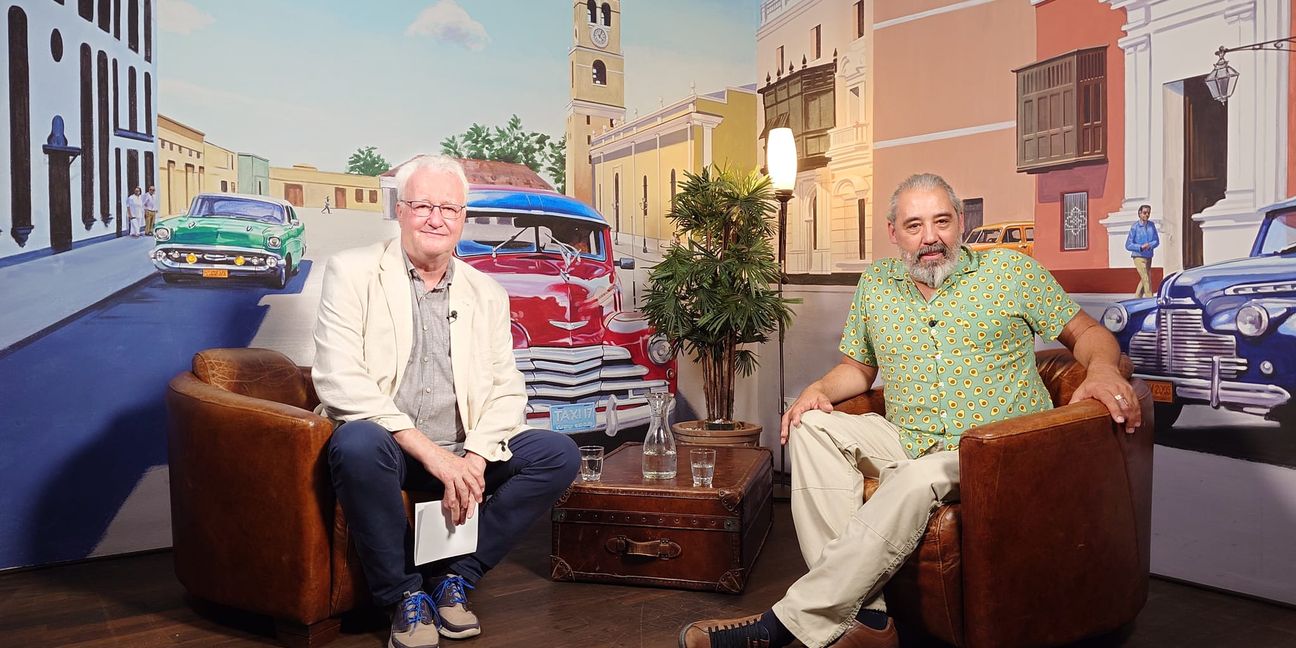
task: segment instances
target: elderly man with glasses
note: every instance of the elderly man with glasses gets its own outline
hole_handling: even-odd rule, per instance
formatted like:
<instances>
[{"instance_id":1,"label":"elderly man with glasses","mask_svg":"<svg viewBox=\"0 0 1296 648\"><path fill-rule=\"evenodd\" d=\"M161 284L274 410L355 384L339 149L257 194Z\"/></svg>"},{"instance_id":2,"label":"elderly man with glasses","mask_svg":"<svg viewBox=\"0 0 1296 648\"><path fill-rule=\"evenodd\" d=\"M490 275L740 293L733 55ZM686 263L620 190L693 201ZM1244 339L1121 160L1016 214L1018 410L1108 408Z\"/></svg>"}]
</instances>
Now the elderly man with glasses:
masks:
<instances>
[{"instance_id":1,"label":"elderly man with glasses","mask_svg":"<svg viewBox=\"0 0 1296 648\"><path fill-rule=\"evenodd\" d=\"M396 176L400 238L336 254L327 264L315 336L316 353L313 377L323 412L338 424L327 449L331 477L374 601L392 612L392 648L437 647L438 637L465 638L481 634L480 623L467 606L467 594L569 486L578 467L578 452L570 438L550 431L525 428L525 383L514 362L508 295L495 280L453 257L463 226L468 185L459 162L442 156L421 156L401 167ZM401 490L441 493L444 513L455 525L479 515L477 551L421 571L412 564L412 545Z\"/></svg>"}]
</instances>

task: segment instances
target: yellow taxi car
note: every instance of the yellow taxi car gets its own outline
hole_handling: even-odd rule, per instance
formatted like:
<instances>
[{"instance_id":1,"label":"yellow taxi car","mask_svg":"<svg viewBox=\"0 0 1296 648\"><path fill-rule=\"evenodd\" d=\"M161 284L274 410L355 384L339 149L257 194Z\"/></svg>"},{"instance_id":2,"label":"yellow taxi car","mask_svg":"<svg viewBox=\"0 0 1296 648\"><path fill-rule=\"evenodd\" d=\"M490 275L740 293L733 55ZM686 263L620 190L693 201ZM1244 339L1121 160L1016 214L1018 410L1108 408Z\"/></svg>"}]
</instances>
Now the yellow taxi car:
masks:
<instances>
[{"instance_id":1,"label":"yellow taxi car","mask_svg":"<svg viewBox=\"0 0 1296 648\"><path fill-rule=\"evenodd\" d=\"M1029 256L1033 256L1034 237L1034 223L1030 221L1013 221L985 225L972 229L967 235L964 242L971 250L984 250L994 248L1004 248L1017 250Z\"/></svg>"}]
</instances>

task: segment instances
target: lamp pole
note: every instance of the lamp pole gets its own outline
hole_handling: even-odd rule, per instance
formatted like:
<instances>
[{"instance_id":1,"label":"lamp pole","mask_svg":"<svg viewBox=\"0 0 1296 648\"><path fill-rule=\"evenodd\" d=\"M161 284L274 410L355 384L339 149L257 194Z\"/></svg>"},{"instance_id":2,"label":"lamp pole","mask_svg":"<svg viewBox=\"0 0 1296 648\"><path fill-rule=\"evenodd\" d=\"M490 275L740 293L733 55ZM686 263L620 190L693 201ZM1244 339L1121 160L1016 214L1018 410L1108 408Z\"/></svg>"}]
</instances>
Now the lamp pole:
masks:
<instances>
[{"instance_id":1,"label":"lamp pole","mask_svg":"<svg viewBox=\"0 0 1296 648\"><path fill-rule=\"evenodd\" d=\"M769 174L775 197L779 202L778 229L778 264L779 268L778 297L782 304L784 285L787 279L786 261L787 215L788 203L792 197L797 175L797 156L794 133L790 127L771 128L768 134L766 155ZM781 317L778 323L779 404L778 409L780 423L786 411L785 324ZM789 478L788 485L790 491L790 477L787 472L785 448L780 444L779 474Z\"/></svg>"},{"instance_id":2,"label":"lamp pole","mask_svg":"<svg viewBox=\"0 0 1296 648\"><path fill-rule=\"evenodd\" d=\"M787 278L786 265L786 236L787 206L794 193L790 189L779 189L775 191L775 196L779 203L778 230L778 254L779 272L778 297L781 303L783 296L783 289ZM780 318L778 326L779 398L779 412L780 424L786 412L785 358L784 350L785 346L785 329L784 322ZM780 445L780 472L786 474L785 452Z\"/></svg>"}]
</instances>

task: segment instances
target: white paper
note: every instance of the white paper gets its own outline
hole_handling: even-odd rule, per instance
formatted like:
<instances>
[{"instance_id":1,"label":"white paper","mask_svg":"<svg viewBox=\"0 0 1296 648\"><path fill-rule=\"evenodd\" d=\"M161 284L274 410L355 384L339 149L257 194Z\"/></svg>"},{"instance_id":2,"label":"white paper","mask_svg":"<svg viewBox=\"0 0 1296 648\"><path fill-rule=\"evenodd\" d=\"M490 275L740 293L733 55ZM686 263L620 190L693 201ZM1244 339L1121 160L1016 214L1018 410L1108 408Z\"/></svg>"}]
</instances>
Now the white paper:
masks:
<instances>
[{"instance_id":1,"label":"white paper","mask_svg":"<svg viewBox=\"0 0 1296 648\"><path fill-rule=\"evenodd\" d=\"M472 515L463 525L457 526L446 516L442 508L442 501L438 501L415 503L415 535L414 564L419 565L454 556L464 555L476 551L478 536L478 525L481 509L479 504Z\"/></svg>"}]
</instances>

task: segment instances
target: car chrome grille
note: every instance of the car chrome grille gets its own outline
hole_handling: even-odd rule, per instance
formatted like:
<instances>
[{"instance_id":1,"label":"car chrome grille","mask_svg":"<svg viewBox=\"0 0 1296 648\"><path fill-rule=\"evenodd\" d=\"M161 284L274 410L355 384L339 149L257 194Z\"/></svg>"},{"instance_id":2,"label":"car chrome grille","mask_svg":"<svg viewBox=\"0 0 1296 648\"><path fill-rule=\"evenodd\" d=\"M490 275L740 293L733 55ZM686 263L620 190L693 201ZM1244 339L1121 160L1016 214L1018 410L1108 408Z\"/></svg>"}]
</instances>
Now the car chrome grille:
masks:
<instances>
[{"instance_id":1,"label":"car chrome grille","mask_svg":"<svg viewBox=\"0 0 1296 648\"><path fill-rule=\"evenodd\" d=\"M1159 373L1187 377L1211 378L1213 358L1220 357L1220 378L1235 378L1247 368L1247 360L1236 357L1236 339L1232 336L1205 331L1201 309L1163 308L1158 312L1156 331L1139 331L1130 341L1129 355L1137 371Z\"/></svg>"},{"instance_id":2,"label":"car chrome grille","mask_svg":"<svg viewBox=\"0 0 1296 648\"><path fill-rule=\"evenodd\" d=\"M531 411L546 411L552 405L580 402L602 402L612 395L622 405L646 400L646 394L652 389L667 386L666 380L647 380L648 368L634 363L628 350L619 346L602 345L576 348L548 347L534 347L514 350L517 367L524 375Z\"/></svg>"}]
</instances>

